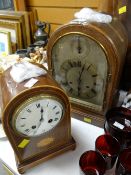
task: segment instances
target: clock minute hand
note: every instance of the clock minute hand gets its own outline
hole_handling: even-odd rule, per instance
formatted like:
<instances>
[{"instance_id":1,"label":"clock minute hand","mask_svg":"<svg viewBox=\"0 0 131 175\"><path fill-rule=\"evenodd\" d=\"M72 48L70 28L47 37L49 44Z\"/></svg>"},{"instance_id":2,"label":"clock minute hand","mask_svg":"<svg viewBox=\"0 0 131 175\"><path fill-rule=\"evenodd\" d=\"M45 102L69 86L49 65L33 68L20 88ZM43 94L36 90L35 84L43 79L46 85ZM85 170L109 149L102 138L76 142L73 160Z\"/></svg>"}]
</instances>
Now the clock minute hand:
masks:
<instances>
[{"instance_id":1,"label":"clock minute hand","mask_svg":"<svg viewBox=\"0 0 131 175\"><path fill-rule=\"evenodd\" d=\"M42 107L41 108L41 112L40 110L41 114L41 117L39 121L39 123L37 127L37 131L36 129L33 134L35 135L37 132L43 121L44 121L43 114L44 111Z\"/></svg>"},{"instance_id":2,"label":"clock minute hand","mask_svg":"<svg viewBox=\"0 0 131 175\"><path fill-rule=\"evenodd\" d=\"M79 72L78 85L78 97L80 95L81 85L81 77L85 67L85 64L84 64L81 70L81 72Z\"/></svg>"},{"instance_id":3,"label":"clock minute hand","mask_svg":"<svg viewBox=\"0 0 131 175\"><path fill-rule=\"evenodd\" d=\"M80 95L81 85L81 80L82 74L85 68L85 64L87 63L85 63L82 68L81 72L79 73L78 86L78 97ZM91 63L87 68L86 70L87 72L92 65Z\"/></svg>"},{"instance_id":4,"label":"clock minute hand","mask_svg":"<svg viewBox=\"0 0 131 175\"><path fill-rule=\"evenodd\" d=\"M39 121L42 122L44 120L43 115L43 111L44 113L43 107L41 107L41 112L40 110L41 114L41 117Z\"/></svg>"}]
</instances>

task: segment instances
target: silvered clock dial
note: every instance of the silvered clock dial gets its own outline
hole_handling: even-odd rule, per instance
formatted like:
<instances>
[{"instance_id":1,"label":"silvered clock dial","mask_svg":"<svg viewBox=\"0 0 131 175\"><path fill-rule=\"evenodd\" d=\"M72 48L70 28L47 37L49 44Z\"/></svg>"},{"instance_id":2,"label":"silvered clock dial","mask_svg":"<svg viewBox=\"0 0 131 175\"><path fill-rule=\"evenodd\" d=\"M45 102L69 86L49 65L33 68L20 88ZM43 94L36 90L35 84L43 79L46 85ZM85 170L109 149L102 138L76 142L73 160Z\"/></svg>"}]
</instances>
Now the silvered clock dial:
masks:
<instances>
[{"instance_id":1,"label":"silvered clock dial","mask_svg":"<svg viewBox=\"0 0 131 175\"><path fill-rule=\"evenodd\" d=\"M75 103L80 103L83 105L87 104L92 107L97 108L97 110L103 109L102 108L105 89L105 84L107 76L107 65L106 56L101 46L95 41L93 39L81 34L73 33L75 34L69 34L62 37L58 39L52 50L53 70L53 75L58 82L70 97L71 100L77 102Z\"/></svg>"}]
</instances>

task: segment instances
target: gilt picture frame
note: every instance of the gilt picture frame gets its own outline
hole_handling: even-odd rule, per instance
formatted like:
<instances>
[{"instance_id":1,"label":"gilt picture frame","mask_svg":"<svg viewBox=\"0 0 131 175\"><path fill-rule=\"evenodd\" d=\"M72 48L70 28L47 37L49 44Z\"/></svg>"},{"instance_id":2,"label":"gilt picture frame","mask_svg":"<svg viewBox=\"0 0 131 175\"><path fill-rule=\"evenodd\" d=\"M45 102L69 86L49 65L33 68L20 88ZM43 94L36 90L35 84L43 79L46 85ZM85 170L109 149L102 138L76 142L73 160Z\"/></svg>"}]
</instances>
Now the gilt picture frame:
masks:
<instances>
[{"instance_id":1,"label":"gilt picture frame","mask_svg":"<svg viewBox=\"0 0 131 175\"><path fill-rule=\"evenodd\" d=\"M11 45L11 36L9 31L0 30L0 56L6 56L10 54L11 54L12 50Z\"/></svg>"},{"instance_id":2,"label":"gilt picture frame","mask_svg":"<svg viewBox=\"0 0 131 175\"><path fill-rule=\"evenodd\" d=\"M19 12L13 11L8 11L8 14L7 11L3 10L1 10L0 13L0 20L8 21L8 19L11 23L11 21L15 21L15 22L19 23L21 32L22 46L22 48L27 48L27 45L28 47L31 43L31 38L30 25L29 16L28 12L22 11L17 11Z\"/></svg>"},{"instance_id":3,"label":"gilt picture frame","mask_svg":"<svg viewBox=\"0 0 131 175\"><path fill-rule=\"evenodd\" d=\"M21 32L22 34L21 26L19 22L10 20L4 20L0 19L0 30L7 31L5 32L10 32L11 39L11 43L12 53L16 53L14 52L18 49L22 49L23 46L22 41Z\"/></svg>"}]
</instances>

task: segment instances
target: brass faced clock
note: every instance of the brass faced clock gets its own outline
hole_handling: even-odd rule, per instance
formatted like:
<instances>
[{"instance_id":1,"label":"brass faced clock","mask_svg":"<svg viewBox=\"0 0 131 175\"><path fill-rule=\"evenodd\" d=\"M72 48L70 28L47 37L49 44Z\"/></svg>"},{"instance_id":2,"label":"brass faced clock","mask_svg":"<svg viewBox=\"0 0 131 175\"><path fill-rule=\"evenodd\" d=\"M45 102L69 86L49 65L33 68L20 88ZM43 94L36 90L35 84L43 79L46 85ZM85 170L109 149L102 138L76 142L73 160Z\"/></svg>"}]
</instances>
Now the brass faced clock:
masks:
<instances>
[{"instance_id":1,"label":"brass faced clock","mask_svg":"<svg viewBox=\"0 0 131 175\"><path fill-rule=\"evenodd\" d=\"M61 89L58 84L48 73L45 75L37 78L38 82L31 88L25 88L24 85L28 80L18 84L16 88L10 89L15 83L10 76L10 68L7 71L3 73L2 80L2 86L3 108L4 108L2 120L5 132L15 152L18 170L20 173L24 173L27 169L34 166L59 154L71 149L75 149L75 142L71 136L70 105L67 95ZM10 84L8 83L10 80Z\"/></svg>"},{"instance_id":2,"label":"brass faced clock","mask_svg":"<svg viewBox=\"0 0 131 175\"><path fill-rule=\"evenodd\" d=\"M64 25L54 32L50 39L48 43L47 51L48 57L48 64L49 70L52 75L55 79L65 91L69 97L72 105L72 116L99 126L103 126L104 119L104 115L107 109L111 107L113 103L113 99L116 94L124 60L126 49L127 43L127 39L125 31L121 23L117 19L113 19L112 23L108 24L96 23L81 23L73 22L69 24Z\"/></svg>"}]
</instances>

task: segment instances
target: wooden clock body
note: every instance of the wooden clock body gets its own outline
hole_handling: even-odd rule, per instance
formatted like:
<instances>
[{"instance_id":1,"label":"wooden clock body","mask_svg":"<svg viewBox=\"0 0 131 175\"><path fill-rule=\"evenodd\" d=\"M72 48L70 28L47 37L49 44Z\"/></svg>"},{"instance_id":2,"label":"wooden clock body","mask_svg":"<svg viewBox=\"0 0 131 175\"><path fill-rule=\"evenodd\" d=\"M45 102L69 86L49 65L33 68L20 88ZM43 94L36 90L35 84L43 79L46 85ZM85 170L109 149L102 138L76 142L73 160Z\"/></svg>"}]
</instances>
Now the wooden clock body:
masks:
<instances>
[{"instance_id":1,"label":"wooden clock body","mask_svg":"<svg viewBox=\"0 0 131 175\"><path fill-rule=\"evenodd\" d=\"M69 97L72 107L72 116L98 126L103 127L104 119L104 115L108 109L112 106L118 90L119 81L121 76L127 45L127 36L125 30L120 21L114 18L111 23L107 24L103 23L91 22L72 22L61 27L53 33L48 43L47 52L48 60L48 64L49 70L52 75L65 91Z\"/></svg>"},{"instance_id":2,"label":"wooden clock body","mask_svg":"<svg viewBox=\"0 0 131 175\"><path fill-rule=\"evenodd\" d=\"M64 152L71 149L75 149L75 142L71 136L71 131L70 110L70 104L68 98L65 94L59 87L59 86L52 78L48 73L44 75L39 77L37 77L38 81L32 88L25 88L24 85L28 80L20 83L14 88L15 83L10 76L10 69L3 73L2 80L2 86L3 108L4 110L2 120L3 126L6 134L12 146L16 156L17 166L19 172L24 173L27 169L32 167L55 156ZM49 99L53 99L57 100L57 102L61 104L63 108L63 112L62 117L58 124L50 130L44 133L39 135L31 136L27 136L18 132L14 126L16 120L14 114L24 102L35 97L42 98L48 97ZM37 103L37 107L39 106ZM46 110L45 108L42 110Z\"/></svg>"}]
</instances>

